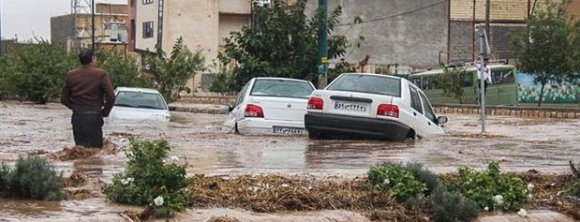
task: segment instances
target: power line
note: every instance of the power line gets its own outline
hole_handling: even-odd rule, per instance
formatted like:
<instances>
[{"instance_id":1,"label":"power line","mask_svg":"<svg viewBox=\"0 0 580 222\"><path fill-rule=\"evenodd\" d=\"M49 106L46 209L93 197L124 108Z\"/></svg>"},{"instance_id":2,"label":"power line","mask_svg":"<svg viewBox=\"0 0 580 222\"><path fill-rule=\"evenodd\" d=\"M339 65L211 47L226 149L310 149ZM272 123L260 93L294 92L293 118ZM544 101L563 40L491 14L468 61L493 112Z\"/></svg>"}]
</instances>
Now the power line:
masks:
<instances>
[{"instance_id":1,"label":"power line","mask_svg":"<svg viewBox=\"0 0 580 222\"><path fill-rule=\"evenodd\" d=\"M367 20L362 22L356 24L358 24L369 23L386 20L401 16L403 16L411 14L428 9L432 8L444 3L448 2L450 0L445 0L438 2L419 8L413 10L400 13L384 17ZM354 23L348 23L346 24L339 24L335 26L341 26L354 25Z\"/></svg>"}]
</instances>

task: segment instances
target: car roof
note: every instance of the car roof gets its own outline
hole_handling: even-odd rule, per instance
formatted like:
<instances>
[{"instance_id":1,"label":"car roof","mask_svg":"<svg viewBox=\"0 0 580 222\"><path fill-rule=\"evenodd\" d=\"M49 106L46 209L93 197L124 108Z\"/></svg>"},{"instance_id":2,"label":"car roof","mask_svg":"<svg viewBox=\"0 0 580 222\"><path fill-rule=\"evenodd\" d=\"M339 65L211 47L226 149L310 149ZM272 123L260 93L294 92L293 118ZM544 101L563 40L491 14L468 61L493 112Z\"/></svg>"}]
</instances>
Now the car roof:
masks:
<instances>
[{"instance_id":1,"label":"car roof","mask_svg":"<svg viewBox=\"0 0 580 222\"><path fill-rule=\"evenodd\" d=\"M441 74L444 72L444 68L437 68L439 69L435 69L423 72L413 74L409 75L412 77L421 76L425 76L432 75ZM492 69L497 68L514 68L516 67L512 65L498 64L491 64L488 66ZM476 67L474 66L468 66L464 67L465 71L469 72L473 72L476 71Z\"/></svg>"},{"instance_id":2,"label":"car roof","mask_svg":"<svg viewBox=\"0 0 580 222\"><path fill-rule=\"evenodd\" d=\"M305 82L309 82L311 81L300 79L289 78L277 77L255 77L256 80L285 80L296 81Z\"/></svg>"},{"instance_id":3,"label":"car roof","mask_svg":"<svg viewBox=\"0 0 580 222\"><path fill-rule=\"evenodd\" d=\"M385 77L397 79L405 79L397 76L383 74L367 73L344 73L340 75L353 75L351 74L358 75L363 75L374 76Z\"/></svg>"},{"instance_id":4,"label":"car roof","mask_svg":"<svg viewBox=\"0 0 580 222\"><path fill-rule=\"evenodd\" d=\"M117 89L118 91L131 92L136 92L153 93L157 93L158 95L159 91L158 90L150 88L145 88L127 87L118 87Z\"/></svg>"}]
</instances>

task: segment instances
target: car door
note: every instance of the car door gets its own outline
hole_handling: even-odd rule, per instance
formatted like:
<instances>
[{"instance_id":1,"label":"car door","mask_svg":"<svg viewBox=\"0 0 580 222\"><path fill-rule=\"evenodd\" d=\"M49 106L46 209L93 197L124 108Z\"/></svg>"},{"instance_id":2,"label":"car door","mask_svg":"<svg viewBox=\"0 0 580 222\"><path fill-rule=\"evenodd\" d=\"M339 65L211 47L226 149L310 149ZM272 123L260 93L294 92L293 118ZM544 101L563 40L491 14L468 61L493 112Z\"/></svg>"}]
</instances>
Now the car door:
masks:
<instances>
[{"instance_id":1,"label":"car door","mask_svg":"<svg viewBox=\"0 0 580 222\"><path fill-rule=\"evenodd\" d=\"M425 135L442 134L443 134L443 130L437 123L437 117L434 112L429 101L423 92L419 91L419 92L421 99L424 113L424 117L425 117L423 126L424 126L425 131Z\"/></svg>"},{"instance_id":2,"label":"car door","mask_svg":"<svg viewBox=\"0 0 580 222\"><path fill-rule=\"evenodd\" d=\"M428 123L427 125L428 120L424 114L424 108L422 104L420 96L419 91L415 86L409 85L410 96L412 112L411 119L408 125L414 129L416 134L421 136L429 134Z\"/></svg>"},{"instance_id":3,"label":"car door","mask_svg":"<svg viewBox=\"0 0 580 222\"><path fill-rule=\"evenodd\" d=\"M239 93L235 103L232 108L225 121L223 125L229 129L233 129L238 120L240 120L244 115L244 108L245 104L244 102L247 96L248 90L248 89L253 81L254 80L250 80L242 89Z\"/></svg>"}]
</instances>

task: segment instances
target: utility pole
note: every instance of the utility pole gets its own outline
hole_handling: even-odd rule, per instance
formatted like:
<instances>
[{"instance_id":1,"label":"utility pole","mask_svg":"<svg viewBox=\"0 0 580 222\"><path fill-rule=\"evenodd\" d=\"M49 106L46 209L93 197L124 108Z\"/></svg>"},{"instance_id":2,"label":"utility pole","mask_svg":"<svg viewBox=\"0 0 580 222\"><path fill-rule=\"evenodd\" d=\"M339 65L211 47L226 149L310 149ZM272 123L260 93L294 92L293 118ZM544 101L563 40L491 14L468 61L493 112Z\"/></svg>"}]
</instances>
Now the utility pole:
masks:
<instances>
[{"instance_id":1,"label":"utility pole","mask_svg":"<svg viewBox=\"0 0 580 222\"><path fill-rule=\"evenodd\" d=\"M480 80L479 84L480 84L479 90L480 92L479 99L480 97L481 111L480 109L481 127L482 125L481 133L485 133L485 125L486 125L485 121L486 115L485 110L485 86L484 84L485 78L483 70L485 69L484 62L484 57L486 57L487 53L486 40L485 31L481 30L479 34L480 44L480 66L479 70L477 70Z\"/></svg>"},{"instance_id":2,"label":"utility pole","mask_svg":"<svg viewBox=\"0 0 580 222\"><path fill-rule=\"evenodd\" d=\"M1 11L1 0L0 1L0 58L3 54L2 34L1 17L2 14Z\"/></svg>"},{"instance_id":3,"label":"utility pole","mask_svg":"<svg viewBox=\"0 0 580 222\"><path fill-rule=\"evenodd\" d=\"M319 28L318 32L319 38L319 58L320 58L318 70L318 88L322 89L326 87L328 79L327 80L328 68L328 34L327 30L328 22L328 0L319 0L318 11L320 14Z\"/></svg>"},{"instance_id":4,"label":"utility pole","mask_svg":"<svg viewBox=\"0 0 580 222\"><path fill-rule=\"evenodd\" d=\"M92 30L92 36L91 43L92 41L92 46L91 48L94 53L95 49L95 3L94 1L96 0L91 0L91 8Z\"/></svg>"},{"instance_id":5,"label":"utility pole","mask_svg":"<svg viewBox=\"0 0 580 222\"><path fill-rule=\"evenodd\" d=\"M485 21L485 25L486 37L489 38L490 38L491 35L490 30L490 20L491 4L491 0L486 0L486 10Z\"/></svg>"}]
</instances>

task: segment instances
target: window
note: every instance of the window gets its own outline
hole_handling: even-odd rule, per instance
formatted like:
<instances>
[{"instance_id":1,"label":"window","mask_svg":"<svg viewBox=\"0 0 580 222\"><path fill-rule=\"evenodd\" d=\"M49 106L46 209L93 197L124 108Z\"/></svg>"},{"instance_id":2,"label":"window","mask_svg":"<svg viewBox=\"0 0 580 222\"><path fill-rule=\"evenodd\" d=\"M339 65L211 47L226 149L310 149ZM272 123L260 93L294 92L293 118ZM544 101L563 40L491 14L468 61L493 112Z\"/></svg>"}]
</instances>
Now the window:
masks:
<instances>
[{"instance_id":1,"label":"window","mask_svg":"<svg viewBox=\"0 0 580 222\"><path fill-rule=\"evenodd\" d=\"M143 25L143 38L152 38L154 34L153 26L153 22L151 21L147 22L144 22Z\"/></svg>"},{"instance_id":2,"label":"window","mask_svg":"<svg viewBox=\"0 0 580 222\"><path fill-rule=\"evenodd\" d=\"M433 122L436 123L436 117L426 96L422 93L420 93L421 98L423 102L423 104L422 102L423 108L425 113L424 114L427 118L428 119Z\"/></svg>"},{"instance_id":3,"label":"window","mask_svg":"<svg viewBox=\"0 0 580 222\"><path fill-rule=\"evenodd\" d=\"M279 97L302 98L309 98L312 93L314 89L310 83L301 81L286 80L264 79L258 79L254 84L250 94L253 96L262 96Z\"/></svg>"},{"instance_id":4,"label":"window","mask_svg":"<svg viewBox=\"0 0 580 222\"><path fill-rule=\"evenodd\" d=\"M328 90L358 92L392 96L397 97L401 97L401 80L399 79L386 76L365 75L355 74L342 75L342 76L334 81L328 88Z\"/></svg>"},{"instance_id":5,"label":"window","mask_svg":"<svg viewBox=\"0 0 580 222\"><path fill-rule=\"evenodd\" d=\"M235 107L241 104L245 98L246 91L248 90L250 83L249 81L242 89L239 93L234 106Z\"/></svg>"},{"instance_id":6,"label":"window","mask_svg":"<svg viewBox=\"0 0 580 222\"><path fill-rule=\"evenodd\" d=\"M514 70L512 69L502 69L500 70L493 70L491 71L492 77L492 83L495 84L511 84L515 82L514 77Z\"/></svg>"},{"instance_id":7,"label":"window","mask_svg":"<svg viewBox=\"0 0 580 222\"><path fill-rule=\"evenodd\" d=\"M156 93L131 92L129 91L120 91L116 96L115 102L115 106L127 107L134 108L142 108L155 109L166 110L167 108L166 104L163 98L160 94Z\"/></svg>"},{"instance_id":8,"label":"window","mask_svg":"<svg viewBox=\"0 0 580 222\"><path fill-rule=\"evenodd\" d=\"M410 87L411 99L411 107L417 111L422 114L423 112L423 110L421 106L421 102L417 89L413 88L415 87Z\"/></svg>"},{"instance_id":9,"label":"window","mask_svg":"<svg viewBox=\"0 0 580 222\"><path fill-rule=\"evenodd\" d=\"M472 87L473 85L474 74L475 75L476 75L475 72L466 72L461 74L461 79L460 86L463 87Z\"/></svg>"},{"instance_id":10,"label":"window","mask_svg":"<svg viewBox=\"0 0 580 222\"><path fill-rule=\"evenodd\" d=\"M148 4L152 4L153 2L153 0L143 0L143 4L145 5Z\"/></svg>"}]
</instances>

